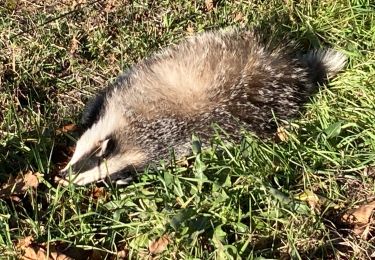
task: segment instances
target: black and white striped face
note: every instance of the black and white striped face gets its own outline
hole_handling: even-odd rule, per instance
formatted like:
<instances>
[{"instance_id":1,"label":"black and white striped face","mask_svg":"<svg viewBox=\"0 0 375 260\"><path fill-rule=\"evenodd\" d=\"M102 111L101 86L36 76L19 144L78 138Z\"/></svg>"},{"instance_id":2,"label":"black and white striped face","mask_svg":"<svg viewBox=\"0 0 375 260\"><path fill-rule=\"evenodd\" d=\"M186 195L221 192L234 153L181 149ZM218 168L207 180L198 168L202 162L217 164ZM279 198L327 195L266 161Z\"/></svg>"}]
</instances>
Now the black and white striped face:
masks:
<instances>
[{"instance_id":1,"label":"black and white striped face","mask_svg":"<svg viewBox=\"0 0 375 260\"><path fill-rule=\"evenodd\" d=\"M97 116L97 118L89 127L80 138L77 143L75 151L68 165L61 171L61 175L64 176L64 180L59 181L65 184L69 179L73 184L84 185L107 178L114 181L125 177L127 172L133 172L143 166L146 158L146 153L134 143L134 138L130 135L126 136L128 127L119 111L110 106L106 106L106 110ZM94 112L98 114L100 109L96 108Z\"/></svg>"},{"instance_id":2,"label":"black and white striped face","mask_svg":"<svg viewBox=\"0 0 375 260\"><path fill-rule=\"evenodd\" d=\"M110 116L105 115L90 127L81 137L77 143L75 151L69 163L60 173L66 178L62 181L63 185L67 181L80 185L84 185L107 178L114 182L124 183L124 179L133 177L135 172L143 170L149 163L159 161L159 159L169 159L170 148L173 148L176 156L188 155L190 148L190 140L191 136L186 128L188 122L170 118L151 120L141 120L135 122L131 122L126 124L119 124L121 119L116 118L115 113Z\"/></svg>"},{"instance_id":3,"label":"black and white striped face","mask_svg":"<svg viewBox=\"0 0 375 260\"><path fill-rule=\"evenodd\" d=\"M85 133L83 135L78 141L73 156L68 164L61 172L65 179L63 183L68 180L75 184L84 185L104 179L108 178L112 181L116 181L125 177L142 167L146 158L146 154L140 149L134 146L126 145L121 144L118 139L118 135L115 133L104 138L97 138L98 136L93 135L93 131L100 126L99 125L95 125Z\"/></svg>"}]
</instances>

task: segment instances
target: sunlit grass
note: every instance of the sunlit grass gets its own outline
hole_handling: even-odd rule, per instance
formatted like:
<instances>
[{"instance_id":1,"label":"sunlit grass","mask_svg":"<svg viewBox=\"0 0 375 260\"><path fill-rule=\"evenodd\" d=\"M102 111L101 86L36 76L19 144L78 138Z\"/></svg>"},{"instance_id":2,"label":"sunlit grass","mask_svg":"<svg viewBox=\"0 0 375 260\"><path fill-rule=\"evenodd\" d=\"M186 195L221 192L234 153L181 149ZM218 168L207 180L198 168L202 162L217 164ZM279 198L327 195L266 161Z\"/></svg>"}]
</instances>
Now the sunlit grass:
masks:
<instances>
[{"instance_id":1,"label":"sunlit grass","mask_svg":"<svg viewBox=\"0 0 375 260\"><path fill-rule=\"evenodd\" d=\"M18 202L8 199L0 200L0 255L15 255L17 239L32 235L37 243L70 245L88 250L95 248L111 256L124 249L130 258L147 257L149 242L166 234L171 240L162 257L167 259L196 258L205 259L237 257L251 259L262 256L268 258L323 259L339 257L340 252L357 259L367 257L375 251L373 240L365 241L343 232L333 218L341 212L374 196L375 135L375 6L368 1L236 1L214 1L214 8L208 8L204 1L147 1L141 2L103 1L74 5L72 1L48 1L43 4L21 2L6 0L0 7L0 180L5 181L12 175L29 170L42 173L44 177L36 192L30 191ZM257 26L276 41L285 34L300 43L302 48L330 46L344 52L350 60L347 69L319 91L306 106L302 115L285 126L286 136L285 141L260 140L249 133L241 145L223 143L217 135L211 148L195 155L190 166L169 167L162 164L150 170L129 186L120 188L106 185L106 195L95 198L92 187L62 187L53 185L50 178L55 162L52 155L60 152L61 147L72 145L76 136L57 135L55 130L65 124L78 122L79 114L86 100L109 81L138 60L159 49L193 33L227 26L250 27ZM319 205L312 205L309 193L319 196ZM351 241L350 247L342 247L342 241Z\"/></svg>"}]
</instances>

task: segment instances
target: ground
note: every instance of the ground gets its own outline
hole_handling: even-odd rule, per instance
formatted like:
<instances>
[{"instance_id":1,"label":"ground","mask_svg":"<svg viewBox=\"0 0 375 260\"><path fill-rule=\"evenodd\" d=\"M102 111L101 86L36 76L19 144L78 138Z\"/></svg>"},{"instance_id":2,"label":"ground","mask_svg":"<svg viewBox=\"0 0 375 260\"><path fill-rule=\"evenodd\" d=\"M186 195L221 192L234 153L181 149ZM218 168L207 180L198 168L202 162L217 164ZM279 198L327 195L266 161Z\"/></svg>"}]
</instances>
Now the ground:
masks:
<instances>
[{"instance_id":1,"label":"ground","mask_svg":"<svg viewBox=\"0 0 375 260\"><path fill-rule=\"evenodd\" d=\"M44 1L5 0L0 2L0 193L0 254L5 258L20 257L39 258L48 254L51 259L152 258L175 259L270 259L368 259L375 256L374 216L375 178L375 6L370 0L308 1L205 1L51 0ZM347 54L349 62L346 70L320 89L307 105L299 118L283 124L273 140L262 140L248 132L242 145L223 144L219 137L213 138L213 148L195 154L188 164L179 163L172 167L163 164L156 170L150 170L129 186L120 188L109 185L82 187L60 187L53 182L53 174L67 159L79 134L79 114L88 98L128 67L149 54L194 33L228 26L255 27L277 40L286 35L300 44L302 49L330 46Z\"/></svg>"}]
</instances>

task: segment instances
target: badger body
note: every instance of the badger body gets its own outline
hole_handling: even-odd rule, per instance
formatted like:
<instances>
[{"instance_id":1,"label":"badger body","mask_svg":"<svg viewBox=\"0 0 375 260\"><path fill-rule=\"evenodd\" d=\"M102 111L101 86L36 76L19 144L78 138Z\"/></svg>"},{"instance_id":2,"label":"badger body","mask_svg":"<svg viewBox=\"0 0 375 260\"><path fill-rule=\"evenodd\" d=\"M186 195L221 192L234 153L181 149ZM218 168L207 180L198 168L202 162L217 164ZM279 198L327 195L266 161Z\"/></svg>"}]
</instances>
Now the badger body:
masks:
<instances>
[{"instance_id":1,"label":"badger body","mask_svg":"<svg viewBox=\"0 0 375 260\"><path fill-rule=\"evenodd\" d=\"M74 154L63 173L72 173L71 178L72 182L83 185L108 177L114 181L126 178L136 171L141 171L151 162L169 158L171 148L177 157L189 154L192 134L198 135L204 145L208 144L214 130L212 126L216 123L232 140L239 140L242 129L253 132L262 137L267 136L275 131L275 118L285 120L297 116L302 105L320 84L343 68L346 61L345 56L331 49L312 51L304 55L298 55L292 46L274 46L262 43L259 36L252 32L235 30L223 30L215 32L206 32L185 40L177 45L169 47L141 61L119 76L116 81L97 95L93 100L89 102L83 115L83 123L87 129L78 141Z\"/></svg>"}]
</instances>

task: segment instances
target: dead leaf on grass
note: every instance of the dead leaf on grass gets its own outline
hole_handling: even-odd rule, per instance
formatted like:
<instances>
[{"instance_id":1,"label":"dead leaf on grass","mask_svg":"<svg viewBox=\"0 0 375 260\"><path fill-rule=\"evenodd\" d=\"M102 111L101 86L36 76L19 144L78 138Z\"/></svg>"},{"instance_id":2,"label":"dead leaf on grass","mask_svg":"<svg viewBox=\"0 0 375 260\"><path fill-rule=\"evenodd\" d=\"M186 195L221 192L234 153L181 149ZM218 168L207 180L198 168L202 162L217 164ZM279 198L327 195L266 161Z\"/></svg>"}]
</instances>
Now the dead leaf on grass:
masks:
<instances>
[{"instance_id":1,"label":"dead leaf on grass","mask_svg":"<svg viewBox=\"0 0 375 260\"><path fill-rule=\"evenodd\" d=\"M244 20L243 19L243 17L242 13L237 13L235 16L234 21L237 22Z\"/></svg>"},{"instance_id":2,"label":"dead leaf on grass","mask_svg":"<svg viewBox=\"0 0 375 260\"><path fill-rule=\"evenodd\" d=\"M77 40L75 35L73 35L73 37L71 41L69 52L71 55L75 54L79 47L79 41ZM69 125L73 125L75 124L71 124Z\"/></svg>"},{"instance_id":3,"label":"dead leaf on grass","mask_svg":"<svg viewBox=\"0 0 375 260\"><path fill-rule=\"evenodd\" d=\"M375 177L375 166L367 166L363 171L363 175L367 177Z\"/></svg>"},{"instance_id":4,"label":"dead leaf on grass","mask_svg":"<svg viewBox=\"0 0 375 260\"><path fill-rule=\"evenodd\" d=\"M128 252L125 250L120 250L122 251L118 251L116 255L117 259L126 259L128 255Z\"/></svg>"},{"instance_id":5,"label":"dead leaf on grass","mask_svg":"<svg viewBox=\"0 0 375 260\"><path fill-rule=\"evenodd\" d=\"M281 141L283 142L288 140L288 136L287 132L285 128L281 126L282 127L278 127L277 129L276 138Z\"/></svg>"},{"instance_id":6,"label":"dead leaf on grass","mask_svg":"<svg viewBox=\"0 0 375 260\"><path fill-rule=\"evenodd\" d=\"M211 11L214 7L214 1L212 0L205 0L205 4L206 8L207 11Z\"/></svg>"},{"instance_id":7,"label":"dead leaf on grass","mask_svg":"<svg viewBox=\"0 0 375 260\"><path fill-rule=\"evenodd\" d=\"M343 215L341 219L343 223L347 224L353 227L353 233L357 235L362 237L363 239L367 239L368 234L369 234L371 222L371 217L372 213L375 209L375 201L362 205L355 209L351 209L345 212Z\"/></svg>"},{"instance_id":8,"label":"dead leaf on grass","mask_svg":"<svg viewBox=\"0 0 375 260\"><path fill-rule=\"evenodd\" d=\"M166 249L168 244L169 244L170 240L168 236L169 235L163 235L163 236L149 243L149 247L148 247L150 255L151 254L158 254L162 252Z\"/></svg>"},{"instance_id":9,"label":"dead leaf on grass","mask_svg":"<svg viewBox=\"0 0 375 260\"><path fill-rule=\"evenodd\" d=\"M40 173L33 173L32 171L28 171L26 174L22 175L18 175L16 178L12 177L1 187L0 188L0 198L3 197L13 197L19 195L23 195L28 189L37 187L39 183L38 176L42 176L41 175Z\"/></svg>"},{"instance_id":10,"label":"dead leaf on grass","mask_svg":"<svg viewBox=\"0 0 375 260\"><path fill-rule=\"evenodd\" d=\"M189 25L186 29L187 33L190 35L194 34L194 30L195 31L193 27Z\"/></svg>"},{"instance_id":11,"label":"dead leaf on grass","mask_svg":"<svg viewBox=\"0 0 375 260\"><path fill-rule=\"evenodd\" d=\"M105 199L106 199L107 196L107 192L104 187L93 187L91 191L91 196L94 200Z\"/></svg>"},{"instance_id":12,"label":"dead leaf on grass","mask_svg":"<svg viewBox=\"0 0 375 260\"><path fill-rule=\"evenodd\" d=\"M318 213L320 213L322 209L323 205L326 208L331 208L338 209L339 205L336 204L332 201L322 196L317 194L310 190L305 190L305 191L297 195L295 198L302 201L306 201L312 210L313 210Z\"/></svg>"},{"instance_id":13,"label":"dead leaf on grass","mask_svg":"<svg viewBox=\"0 0 375 260\"><path fill-rule=\"evenodd\" d=\"M311 208L315 211L320 212L322 201L321 203L320 199L317 194L316 195L313 191L307 190L298 195L297 198L298 199L302 201L306 201Z\"/></svg>"},{"instance_id":14,"label":"dead leaf on grass","mask_svg":"<svg viewBox=\"0 0 375 260\"><path fill-rule=\"evenodd\" d=\"M75 124L72 123L70 124L65 125L60 128L56 129L56 133L59 134L64 133L68 133L73 132L78 130L78 126Z\"/></svg>"},{"instance_id":15,"label":"dead leaf on grass","mask_svg":"<svg viewBox=\"0 0 375 260\"><path fill-rule=\"evenodd\" d=\"M16 246L18 248L24 248L28 247L32 244L33 240L32 236L27 236L27 237L20 239L19 240Z\"/></svg>"},{"instance_id":16,"label":"dead leaf on grass","mask_svg":"<svg viewBox=\"0 0 375 260\"><path fill-rule=\"evenodd\" d=\"M180 158L182 159L175 160L177 161L175 162L177 166L184 167L188 167L192 164L190 164L188 158L184 157Z\"/></svg>"},{"instance_id":17,"label":"dead leaf on grass","mask_svg":"<svg viewBox=\"0 0 375 260\"><path fill-rule=\"evenodd\" d=\"M49 251L49 254L47 254L47 250L44 246L35 244L34 246L33 241L33 240L32 236L27 236L27 237L20 239L16 245L16 249L17 249L19 255L18 259L25 260L37 260L41 259L50 260L69 260L73 259L60 252L58 252L54 246L51 246L48 251Z\"/></svg>"}]
</instances>

